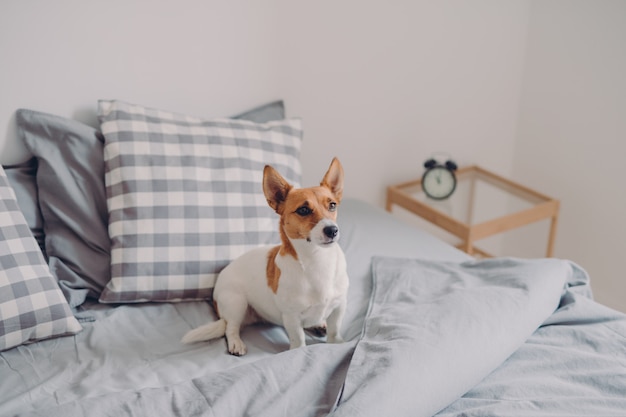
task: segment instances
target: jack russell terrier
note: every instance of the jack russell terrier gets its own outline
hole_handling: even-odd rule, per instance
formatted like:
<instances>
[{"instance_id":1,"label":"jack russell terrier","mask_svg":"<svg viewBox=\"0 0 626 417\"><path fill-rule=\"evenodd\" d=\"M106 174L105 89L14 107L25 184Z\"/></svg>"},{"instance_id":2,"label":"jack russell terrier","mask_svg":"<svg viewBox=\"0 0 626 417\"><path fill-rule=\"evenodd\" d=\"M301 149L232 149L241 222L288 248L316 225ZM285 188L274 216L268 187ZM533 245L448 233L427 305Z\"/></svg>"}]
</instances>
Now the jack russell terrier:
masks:
<instances>
[{"instance_id":1,"label":"jack russell terrier","mask_svg":"<svg viewBox=\"0 0 626 417\"><path fill-rule=\"evenodd\" d=\"M192 343L226 336L228 353L239 356L246 354L246 347L240 336L241 327L261 320L284 326L290 341L290 349L305 346L305 329L310 328L326 331L328 343L339 343L343 341L339 331L346 307L348 280L345 256L337 242L339 238L339 229L336 223L337 211L343 192L343 169L338 159L334 158L320 185L316 187L295 189L272 166L264 166L263 189L269 206L280 216L279 231L282 243L277 246L256 248L237 258L220 272L213 293L214 307L220 319L189 331L182 339L182 343Z\"/></svg>"}]
</instances>

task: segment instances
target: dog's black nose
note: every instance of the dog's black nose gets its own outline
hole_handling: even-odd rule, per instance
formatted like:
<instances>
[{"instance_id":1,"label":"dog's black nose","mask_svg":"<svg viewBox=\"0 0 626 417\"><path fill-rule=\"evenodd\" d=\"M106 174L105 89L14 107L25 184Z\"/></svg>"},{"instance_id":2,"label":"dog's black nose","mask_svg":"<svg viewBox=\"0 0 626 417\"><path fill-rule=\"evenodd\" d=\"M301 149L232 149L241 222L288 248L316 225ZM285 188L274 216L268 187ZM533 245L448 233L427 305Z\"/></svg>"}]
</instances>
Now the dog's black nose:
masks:
<instances>
[{"instance_id":1,"label":"dog's black nose","mask_svg":"<svg viewBox=\"0 0 626 417\"><path fill-rule=\"evenodd\" d=\"M337 226L333 225L328 226L324 227L323 231L326 236L331 239L336 237L338 233L339 230Z\"/></svg>"}]
</instances>

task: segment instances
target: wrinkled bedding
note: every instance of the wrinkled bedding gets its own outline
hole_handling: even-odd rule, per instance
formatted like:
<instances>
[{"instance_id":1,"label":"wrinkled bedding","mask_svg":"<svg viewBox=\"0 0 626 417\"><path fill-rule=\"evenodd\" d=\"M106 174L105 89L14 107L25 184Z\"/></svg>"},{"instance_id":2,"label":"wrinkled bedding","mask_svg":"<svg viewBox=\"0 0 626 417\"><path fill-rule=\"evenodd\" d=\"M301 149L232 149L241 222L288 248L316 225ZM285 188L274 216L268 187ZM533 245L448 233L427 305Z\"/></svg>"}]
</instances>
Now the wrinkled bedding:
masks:
<instances>
[{"instance_id":1,"label":"wrinkled bedding","mask_svg":"<svg viewBox=\"0 0 626 417\"><path fill-rule=\"evenodd\" d=\"M241 333L250 351L244 358L227 355L224 339L187 346L178 342L187 330L215 317L207 302L108 306L88 303L77 314L85 330L74 336L48 340L0 352L0 415L34 416L234 416L243 415L266 416L374 416L389 415L406 416L573 415L624 415L626 408L626 316L592 301L587 274L577 266L564 260L497 259L478 261L425 233L408 227L380 210L352 199L343 203L339 221L351 280L348 309L343 330L347 343L331 345L309 335L307 347L288 351L288 340L282 327L255 324Z\"/></svg>"},{"instance_id":2,"label":"wrinkled bedding","mask_svg":"<svg viewBox=\"0 0 626 417\"><path fill-rule=\"evenodd\" d=\"M623 415L626 410L626 317L589 300L588 276L579 267L566 261L550 259L534 260L497 259L456 264L428 261L379 258L374 260L375 293L362 337L353 355L337 415L384 415L392 409L397 415L430 416L443 409L440 416L567 415ZM388 402L379 399L382 392L388 397Z\"/></svg>"}]
</instances>

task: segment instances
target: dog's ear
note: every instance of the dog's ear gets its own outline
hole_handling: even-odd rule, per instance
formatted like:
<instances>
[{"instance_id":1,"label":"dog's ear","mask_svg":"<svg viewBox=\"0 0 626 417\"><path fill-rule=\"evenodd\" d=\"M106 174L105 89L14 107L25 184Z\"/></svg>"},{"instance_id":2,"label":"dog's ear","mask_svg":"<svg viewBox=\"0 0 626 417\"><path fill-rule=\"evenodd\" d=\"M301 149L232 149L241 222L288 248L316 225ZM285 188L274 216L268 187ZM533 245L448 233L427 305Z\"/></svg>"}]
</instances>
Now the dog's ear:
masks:
<instances>
[{"instance_id":1,"label":"dog's ear","mask_svg":"<svg viewBox=\"0 0 626 417\"><path fill-rule=\"evenodd\" d=\"M326 187L330 189L338 200L341 200L343 192L344 174L342 166L339 160L335 157L332 161L329 168L324 177L320 185Z\"/></svg>"},{"instance_id":2,"label":"dog's ear","mask_svg":"<svg viewBox=\"0 0 626 417\"><path fill-rule=\"evenodd\" d=\"M282 204L286 199L287 195L292 188L292 187L273 167L266 165L264 169L263 186L263 190L267 201L270 207L275 210L278 214L282 214Z\"/></svg>"}]
</instances>

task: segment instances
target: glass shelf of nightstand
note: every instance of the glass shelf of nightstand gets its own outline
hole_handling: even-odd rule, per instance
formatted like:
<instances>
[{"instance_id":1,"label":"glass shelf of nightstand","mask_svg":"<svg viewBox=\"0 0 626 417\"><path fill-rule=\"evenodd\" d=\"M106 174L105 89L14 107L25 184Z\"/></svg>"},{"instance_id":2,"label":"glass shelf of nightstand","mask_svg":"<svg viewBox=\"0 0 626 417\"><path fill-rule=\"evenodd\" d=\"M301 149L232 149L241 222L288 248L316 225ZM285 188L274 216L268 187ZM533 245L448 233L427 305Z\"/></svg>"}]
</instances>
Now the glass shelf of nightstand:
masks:
<instances>
[{"instance_id":1,"label":"glass shelf of nightstand","mask_svg":"<svg viewBox=\"0 0 626 417\"><path fill-rule=\"evenodd\" d=\"M453 234L462 240L460 248L471 254L489 255L474 247L475 241L544 219L551 219L547 256L552 256L559 206L557 200L486 170L477 166L463 167L457 171L457 186L453 195L445 200L435 200L428 198L422 189L420 179L388 187L387 194L387 210L392 211L393 205L398 205Z\"/></svg>"}]
</instances>

